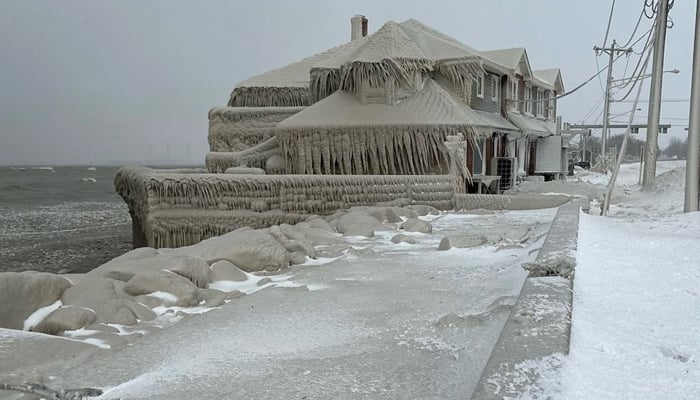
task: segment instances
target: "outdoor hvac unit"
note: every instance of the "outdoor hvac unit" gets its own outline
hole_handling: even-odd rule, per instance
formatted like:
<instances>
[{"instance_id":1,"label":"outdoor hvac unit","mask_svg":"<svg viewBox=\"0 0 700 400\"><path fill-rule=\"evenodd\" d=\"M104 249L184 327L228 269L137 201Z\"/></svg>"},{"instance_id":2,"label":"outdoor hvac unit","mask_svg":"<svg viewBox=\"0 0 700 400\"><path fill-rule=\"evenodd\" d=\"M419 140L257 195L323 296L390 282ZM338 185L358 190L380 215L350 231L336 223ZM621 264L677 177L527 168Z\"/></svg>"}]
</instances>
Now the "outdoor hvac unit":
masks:
<instances>
[{"instance_id":1,"label":"outdoor hvac unit","mask_svg":"<svg viewBox=\"0 0 700 400\"><path fill-rule=\"evenodd\" d=\"M517 162L515 158L507 157L495 157L491 159L491 174L500 176L500 190L503 191L513 188L516 182Z\"/></svg>"}]
</instances>

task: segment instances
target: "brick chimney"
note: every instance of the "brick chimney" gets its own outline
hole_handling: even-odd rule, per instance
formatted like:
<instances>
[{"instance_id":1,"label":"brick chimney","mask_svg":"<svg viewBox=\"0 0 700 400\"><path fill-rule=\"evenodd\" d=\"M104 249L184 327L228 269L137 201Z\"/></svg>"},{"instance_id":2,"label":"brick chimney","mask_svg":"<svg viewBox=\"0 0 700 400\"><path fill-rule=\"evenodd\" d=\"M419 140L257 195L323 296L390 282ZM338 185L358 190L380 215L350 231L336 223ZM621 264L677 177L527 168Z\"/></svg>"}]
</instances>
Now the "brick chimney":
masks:
<instances>
[{"instance_id":1,"label":"brick chimney","mask_svg":"<svg viewBox=\"0 0 700 400\"><path fill-rule=\"evenodd\" d=\"M351 18L351 40L355 40L362 37L367 36L368 30L368 21L366 17L362 15L356 15Z\"/></svg>"}]
</instances>

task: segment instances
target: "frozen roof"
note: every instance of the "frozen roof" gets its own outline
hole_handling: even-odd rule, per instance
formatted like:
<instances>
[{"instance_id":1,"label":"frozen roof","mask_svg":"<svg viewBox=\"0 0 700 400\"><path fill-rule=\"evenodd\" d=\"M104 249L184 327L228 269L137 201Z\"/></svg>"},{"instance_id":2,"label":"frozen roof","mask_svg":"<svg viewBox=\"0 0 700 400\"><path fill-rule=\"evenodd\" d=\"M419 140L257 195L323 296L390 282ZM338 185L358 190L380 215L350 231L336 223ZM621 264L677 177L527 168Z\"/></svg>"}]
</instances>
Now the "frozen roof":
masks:
<instances>
[{"instance_id":1,"label":"frozen roof","mask_svg":"<svg viewBox=\"0 0 700 400\"><path fill-rule=\"evenodd\" d=\"M532 71L536 79L557 90L558 93L560 94L564 93L564 89L563 82L561 75L560 69L555 68L553 69L547 69Z\"/></svg>"},{"instance_id":2,"label":"frozen roof","mask_svg":"<svg viewBox=\"0 0 700 400\"><path fill-rule=\"evenodd\" d=\"M405 33L416 43L429 58L437 61L447 59L459 58L479 55L478 51L460 42L455 39L436 30L414 19L410 19L399 24Z\"/></svg>"},{"instance_id":3,"label":"frozen roof","mask_svg":"<svg viewBox=\"0 0 700 400\"><path fill-rule=\"evenodd\" d=\"M372 81L381 81L390 75L401 78L416 70L429 70L435 67L443 67L451 63L479 63L479 68L483 67L504 74L511 72L520 66L526 78L532 78L532 73L525 48L515 48L480 52L439 31L414 19L410 19L401 23L389 21L374 33L280 68L254 76L239 83L231 95L229 106L305 106L340 88L346 90L356 90L359 80ZM548 85L550 80L548 75L541 81ZM311 71L322 71L313 78ZM340 76L342 83L337 82Z\"/></svg>"},{"instance_id":4,"label":"frozen roof","mask_svg":"<svg viewBox=\"0 0 700 400\"><path fill-rule=\"evenodd\" d=\"M470 115L466 110L465 106L455 101L447 92L431 79L427 79L422 90L395 105L370 103L365 105L354 95L345 91L338 91L304 110L280 122L277 128L336 127L380 125L470 125Z\"/></svg>"},{"instance_id":5,"label":"frozen roof","mask_svg":"<svg viewBox=\"0 0 700 400\"><path fill-rule=\"evenodd\" d=\"M330 49L326 51L282 67L249 78L239 83L236 87L297 87L308 88L309 84L309 72L311 68L328 60L333 59L339 56L346 55L360 47L367 40L367 36L341 45Z\"/></svg>"},{"instance_id":6,"label":"frozen roof","mask_svg":"<svg viewBox=\"0 0 700 400\"><path fill-rule=\"evenodd\" d=\"M517 47L515 48L503 49L486 51L482 51L481 54L488 59L492 60L502 65L511 71L517 69L519 65L523 65L526 77L532 77L532 72L525 48L521 47Z\"/></svg>"},{"instance_id":7,"label":"frozen roof","mask_svg":"<svg viewBox=\"0 0 700 400\"><path fill-rule=\"evenodd\" d=\"M395 59L427 60L429 58L417 44L406 33L395 21L388 21L376 32L368 36L366 40L354 51L349 56L348 61L353 62L357 62L376 63L388 58Z\"/></svg>"}]
</instances>

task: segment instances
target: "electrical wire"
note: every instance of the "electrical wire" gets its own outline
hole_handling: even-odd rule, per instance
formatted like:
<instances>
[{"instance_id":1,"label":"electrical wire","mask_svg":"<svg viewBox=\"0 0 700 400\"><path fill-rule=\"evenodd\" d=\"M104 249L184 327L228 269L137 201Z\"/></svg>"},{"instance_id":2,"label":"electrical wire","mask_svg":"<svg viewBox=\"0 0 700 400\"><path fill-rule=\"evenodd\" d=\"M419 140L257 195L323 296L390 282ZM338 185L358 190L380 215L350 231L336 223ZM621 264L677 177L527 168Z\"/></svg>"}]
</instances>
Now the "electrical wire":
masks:
<instances>
[{"instance_id":1,"label":"electrical wire","mask_svg":"<svg viewBox=\"0 0 700 400\"><path fill-rule=\"evenodd\" d=\"M656 14L657 14L658 10L658 3L653 0L645 0L644 9L644 15L649 19L653 19ZM651 11L649 12L649 14L647 10Z\"/></svg>"},{"instance_id":2,"label":"electrical wire","mask_svg":"<svg viewBox=\"0 0 700 400\"><path fill-rule=\"evenodd\" d=\"M599 76L608 69L608 66L605 66L585 81L570 91L567 92L554 98L556 100L563 98L569 95L574 93L586 85L591 81ZM646 37L643 35L635 41L632 45L632 47ZM615 61L624 55L624 54L618 56L613 60ZM524 102L519 100L514 102Z\"/></svg>"},{"instance_id":3,"label":"electrical wire","mask_svg":"<svg viewBox=\"0 0 700 400\"><path fill-rule=\"evenodd\" d=\"M605 99L605 95L601 96L596 104L582 117L576 120L583 121L584 121L596 112L603 103L604 99Z\"/></svg>"},{"instance_id":4,"label":"electrical wire","mask_svg":"<svg viewBox=\"0 0 700 400\"><path fill-rule=\"evenodd\" d=\"M634 38L641 24L642 18L644 15L644 10L643 8L641 12L631 35L627 42L623 45L620 47L627 48Z\"/></svg>"},{"instance_id":5,"label":"electrical wire","mask_svg":"<svg viewBox=\"0 0 700 400\"><path fill-rule=\"evenodd\" d=\"M613 101L618 102L623 101L630 95L637 84L642 78L643 74L639 73L636 77L631 83L628 83L624 86L630 86L630 88L627 92L622 98L618 99L610 99ZM646 70L646 66L653 52L654 45L652 44L647 51L647 54L644 58L643 69Z\"/></svg>"},{"instance_id":6,"label":"electrical wire","mask_svg":"<svg viewBox=\"0 0 700 400\"><path fill-rule=\"evenodd\" d=\"M644 52L648 52L652 42L651 40L652 34L652 30L648 30L647 36L648 34L647 41L641 53L639 53L640 56L632 72L629 76L631 78L622 78L622 83L616 87L619 89L623 89L627 87L633 83L631 79L637 75L641 66L643 59ZM622 75L626 77L626 72ZM636 52L633 53L637 54Z\"/></svg>"},{"instance_id":7,"label":"electrical wire","mask_svg":"<svg viewBox=\"0 0 700 400\"><path fill-rule=\"evenodd\" d=\"M645 51L647 53L646 57L649 57L649 50L652 43L653 33L653 29L650 29L640 39L646 37L647 39L645 44L640 54L633 50L633 53L641 55L638 59L633 71L629 76L629 78L626 78L626 71L623 75L625 78L620 79L623 82L615 87L620 90L630 86L636 84L635 76L639 75L639 71L642 65L642 61L645 59L644 55ZM637 43L640 41L638 39Z\"/></svg>"},{"instance_id":8,"label":"electrical wire","mask_svg":"<svg viewBox=\"0 0 700 400\"><path fill-rule=\"evenodd\" d=\"M598 76L598 80L601 92L604 94L605 94L605 89L603 85L602 79L599 73ZM596 70L601 71L601 70L599 62L599 56L598 54L595 58L596 66ZM607 65L605 68L607 69Z\"/></svg>"},{"instance_id":9,"label":"electrical wire","mask_svg":"<svg viewBox=\"0 0 700 400\"><path fill-rule=\"evenodd\" d=\"M603 45L602 47L605 48L608 38L611 26L615 5L615 0L613 0L612 3L611 7L608 21L605 35Z\"/></svg>"}]
</instances>

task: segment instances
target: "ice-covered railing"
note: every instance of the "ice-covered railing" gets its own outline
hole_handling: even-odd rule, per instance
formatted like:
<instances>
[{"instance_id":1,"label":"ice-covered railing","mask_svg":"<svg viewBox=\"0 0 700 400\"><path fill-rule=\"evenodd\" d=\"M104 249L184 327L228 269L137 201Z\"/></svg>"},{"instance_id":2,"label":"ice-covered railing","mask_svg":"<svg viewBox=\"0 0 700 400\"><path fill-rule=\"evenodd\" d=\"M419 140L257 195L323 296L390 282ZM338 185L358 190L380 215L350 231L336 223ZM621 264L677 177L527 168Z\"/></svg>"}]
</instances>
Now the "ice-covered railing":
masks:
<instances>
[{"instance_id":1,"label":"ice-covered railing","mask_svg":"<svg viewBox=\"0 0 700 400\"><path fill-rule=\"evenodd\" d=\"M203 239L222 234L243 226L258 228L284 223L297 223L312 215L325 215L353 206L392 202L429 205L442 210L453 209L453 195L455 191L455 177L451 175L246 175L189 173L181 171L157 170L139 167L125 167L119 170L115 178L115 189L128 205L134 224L134 246L177 247L196 243Z\"/></svg>"},{"instance_id":2,"label":"ice-covered railing","mask_svg":"<svg viewBox=\"0 0 700 400\"><path fill-rule=\"evenodd\" d=\"M304 107L217 107L210 110L208 114L209 123L208 140L211 152L236 152L248 149L274 136L273 131L276 124L304 109Z\"/></svg>"}]
</instances>

